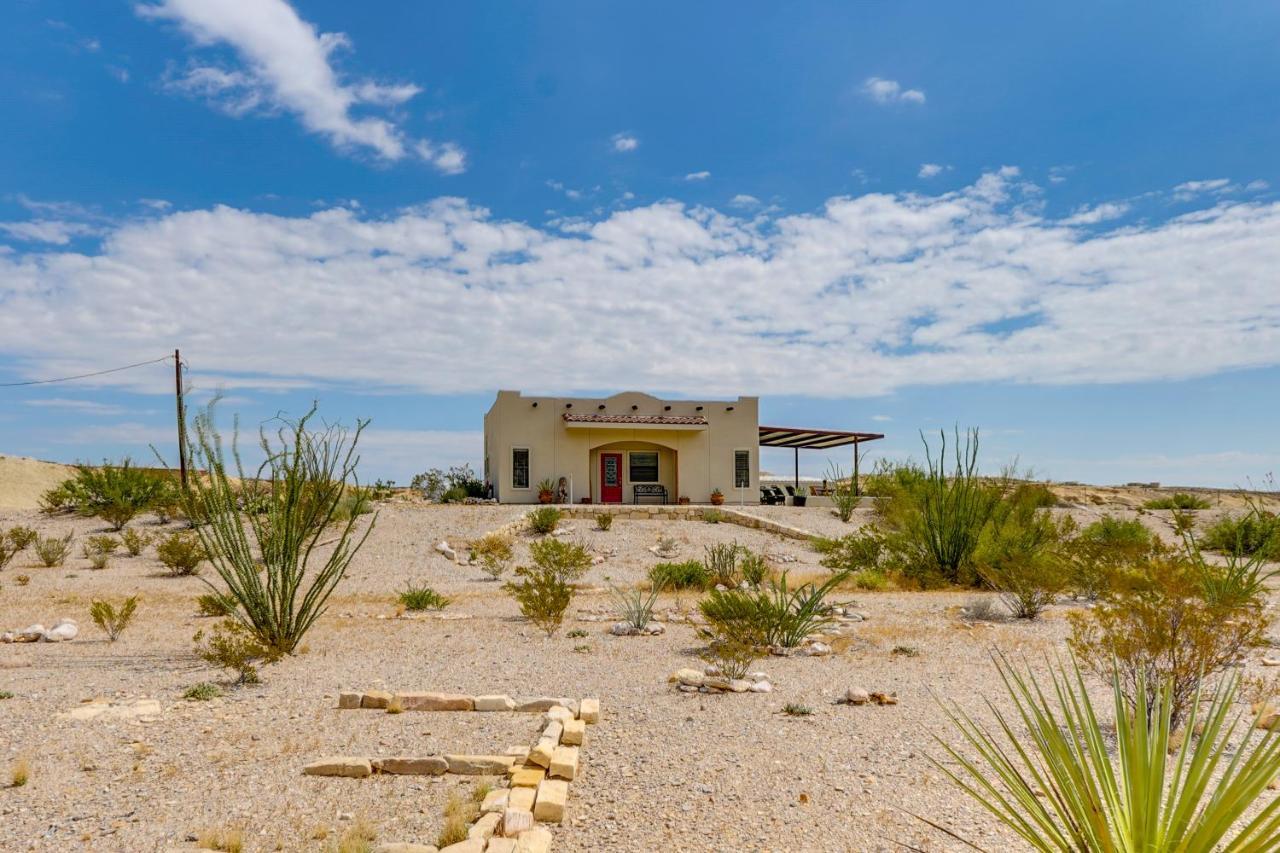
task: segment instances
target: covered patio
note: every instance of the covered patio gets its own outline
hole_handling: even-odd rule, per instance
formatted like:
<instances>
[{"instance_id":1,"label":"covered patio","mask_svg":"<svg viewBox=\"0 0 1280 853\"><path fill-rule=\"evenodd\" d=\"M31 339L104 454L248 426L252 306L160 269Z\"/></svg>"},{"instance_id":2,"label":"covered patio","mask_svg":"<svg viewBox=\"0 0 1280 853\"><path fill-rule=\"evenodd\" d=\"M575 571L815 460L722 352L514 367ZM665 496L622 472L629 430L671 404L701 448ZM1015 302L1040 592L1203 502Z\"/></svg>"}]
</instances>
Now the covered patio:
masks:
<instances>
[{"instance_id":1,"label":"covered patio","mask_svg":"<svg viewBox=\"0 0 1280 853\"><path fill-rule=\"evenodd\" d=\"M852 476L855 491L857 495L860 464L860 443L884 438L883 434L864 432L770 426L758 427L760 447L771 447L792 448L794 452L794 487L798 489L801 484L799 472L799 450L804 449L826 450L853 444L853 461Z\"/></svg>"}]
</instances>

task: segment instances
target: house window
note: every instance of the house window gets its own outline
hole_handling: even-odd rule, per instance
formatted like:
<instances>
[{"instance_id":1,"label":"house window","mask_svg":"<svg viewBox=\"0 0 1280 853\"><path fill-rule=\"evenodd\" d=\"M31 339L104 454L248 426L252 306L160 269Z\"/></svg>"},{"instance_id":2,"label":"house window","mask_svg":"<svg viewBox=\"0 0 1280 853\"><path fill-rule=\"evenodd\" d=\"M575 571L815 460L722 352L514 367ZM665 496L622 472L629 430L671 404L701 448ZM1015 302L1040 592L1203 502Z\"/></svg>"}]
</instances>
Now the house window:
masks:
<instances>
[{"instance_id":1,"label":"house window","mask_svg":"<svg viewBox=\"0 0 1280 853\"><path fill-rule=\"evenodd\" d=\"M530 482L530 452L528 448L512 448L512 487L518 489L528 489Z\"/></svg>"},{"instance_id":2,"label":"house window","mask_svg":"<svg viewBox=\"0 0 1280 853\"><path fill-rule=\"evenodd\" d=\"M630 452L629 457L629 478L631 483L657 483L659 479L658 452Z\"/></svg>"},{"instance_id":3,"label":"house window","mask_svg":"<svg viewBox=\"0 0 1280 853\"><path fill-rule=\"evenodd\" d=\"M750 452L747 450L734 450L734 474L735 488L749 488L751 484L750 469Z\"/></svg>"}]
</instances>

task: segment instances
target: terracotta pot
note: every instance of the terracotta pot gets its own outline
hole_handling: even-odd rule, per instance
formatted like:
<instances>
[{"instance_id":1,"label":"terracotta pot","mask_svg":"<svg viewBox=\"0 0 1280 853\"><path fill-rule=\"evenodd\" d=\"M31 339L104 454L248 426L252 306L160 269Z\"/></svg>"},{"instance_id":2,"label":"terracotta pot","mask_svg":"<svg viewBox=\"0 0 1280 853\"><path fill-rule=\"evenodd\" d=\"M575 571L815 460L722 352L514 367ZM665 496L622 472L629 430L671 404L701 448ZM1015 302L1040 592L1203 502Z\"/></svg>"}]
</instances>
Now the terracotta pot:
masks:
<instances>
[{"instance_id":1,"label":"terracotta pot","mask_svg":"<svg viewBox=\"0 0 1280 853\"><path fill-rule=\"evenodd\" d=\"M690 498L686 496L678 497L678 505L688 505L690 502Z\"/></svg>"},{"instance_id":2,"label":"terracotta pot","mask_svg":"<svg viewBox=\"0 0 1280 853\"><path fill-rule=\"evenodd\" d=\"M553 501L554 495L553 491L540 491L538 496L540 504L549 504Z\"/></svg>"},{"instance_id":3,"label":"terracotta pot","mask_svg":"<svg viewBox=\"0 0 1280 853\"><path fill-rule=\"evenodd\" d=\"M724 502L724 498L723 494L717 494L713 493L710 497L710 501L712 505L717 506L721 506Z\"/></svg>"}]
</instances>

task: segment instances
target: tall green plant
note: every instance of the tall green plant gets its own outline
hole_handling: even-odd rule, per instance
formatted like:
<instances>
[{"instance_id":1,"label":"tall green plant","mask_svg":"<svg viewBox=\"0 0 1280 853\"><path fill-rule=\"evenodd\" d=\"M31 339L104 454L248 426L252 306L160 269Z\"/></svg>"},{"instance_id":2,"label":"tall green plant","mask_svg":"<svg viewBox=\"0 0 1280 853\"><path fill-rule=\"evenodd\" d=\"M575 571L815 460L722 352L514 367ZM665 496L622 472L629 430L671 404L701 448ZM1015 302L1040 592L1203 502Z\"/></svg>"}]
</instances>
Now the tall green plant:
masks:
<instances>
[{"instance_id":1,"label":"tall green plant","mask_svg":"<svg viewBox=\"0 0 1280 853\"><path fill-rule=\"evenodd\" d=\"M860 500L857 490L856 483L852 477L846 478L844 472L838 464L830 463L826 477L832 484L830 495L837 515L842 522L849 522Z\"/></svg>"},{"instance_id":2,"label":"tall green plant","mask_svg":"<svg viewBox=\"0 0 1280 853\"><path fill-rule=\"evenodd\" d=\"M193 477L183 502L188 516L208 520L196 529L214 568L239 607L231 614L270 655L291 653L324 610L327 601L375 525L376 514L361 534L356 531L359 514L350 514L335 524L348 486L358 486L356 447L367 421L359 421L354 432L335 424L312 429L315 405L299 420L281 419L273 438L262 428L259 444L264 459L253 472L246 472L238 447L238 429L232 443L235 477L243 486L234 485L214 418L215 401L194 419L195 436L188 438L194 468L207 470L207 475ZM325 557L317 553L322 535L333 541Z\"/></svg>"},{"instance_id":3,"label":"tall green plant","mask_svg":"<svg viewBox=\"0 0 1280 853\"><path fill-rule=\"evenodd\" d=\"M1054 670L1049 697L1032 674L1021 675L999 657L995 662L1018 714L1012 721L989 702L1001 733L996 735L954 706L943 707L977 759L939 740L957 768L934 760L935 765L970 796L1038 852L1103 851L1110 853L1192 853L1196 851L1270 851L1280 848L1280 799L1274 799L1246 819L1246 814L1280 772L1280 735L1269 732L1252 741L1243 716L1232 711L1240 676L1224 679L1202 710L1200 701L1193 702L1186 729L1200 732L1175 746L1171 718L1174 702L1171 683L1139 681L1137 705L1129 706L1117 677L1112 684L1117 759L1113 762L1105 735L1078 668ZM1019 742L1013 734L1019 723L1028 730L1030 743ZM1232 736L1245 738L1239 748L1231 747Z\"/></svg>"},{"instance_id":4,"label":"tall green plant","mask_svg":"<svg viewBox=\"0 0 1280 853\"><path fill-rule=\"evenodd\" d=\"M137 515L159 502L165 493L168 480L149 471L135 467L130 458L125 457L118 466L105 462L99 468L78 464L76 477L62 485L72 495L77 511L82 515L100 517L118 531Z\"/></svg>"}]
</instances>

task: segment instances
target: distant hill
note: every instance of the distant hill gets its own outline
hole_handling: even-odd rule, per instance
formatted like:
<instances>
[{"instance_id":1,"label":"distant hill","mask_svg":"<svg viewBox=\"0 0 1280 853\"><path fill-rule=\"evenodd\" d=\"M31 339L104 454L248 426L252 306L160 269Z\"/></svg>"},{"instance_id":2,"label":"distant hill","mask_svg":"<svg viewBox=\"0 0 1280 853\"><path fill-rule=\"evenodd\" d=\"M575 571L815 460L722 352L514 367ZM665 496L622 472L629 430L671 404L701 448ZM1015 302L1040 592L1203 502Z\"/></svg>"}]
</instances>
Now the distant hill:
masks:
<instances>
[{"instance_id":1,"label":"distant hill","mask_svg":"<svg viewBox=\"0 0 1280 853\"><path fill-rule=\"evenodd\" d=\"M40 495L74 474L74 467L22 457L0 455L0 509L38 509Z\"/></svg>"}]
</instances>

